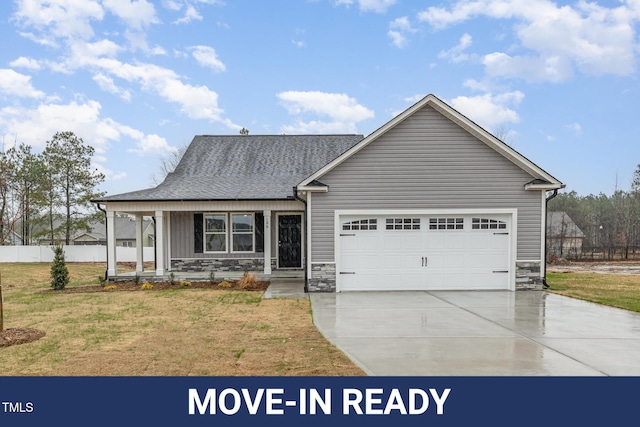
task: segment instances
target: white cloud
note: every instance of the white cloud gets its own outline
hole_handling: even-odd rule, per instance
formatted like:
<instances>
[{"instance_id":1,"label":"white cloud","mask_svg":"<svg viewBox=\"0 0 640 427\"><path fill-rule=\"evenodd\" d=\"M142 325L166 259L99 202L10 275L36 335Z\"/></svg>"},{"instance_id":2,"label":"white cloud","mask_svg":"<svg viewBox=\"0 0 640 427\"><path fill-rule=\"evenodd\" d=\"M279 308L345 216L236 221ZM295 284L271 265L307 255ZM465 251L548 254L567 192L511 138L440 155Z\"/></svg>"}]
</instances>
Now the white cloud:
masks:
<instances>
[{"instance_id":1,"label":"white cloud","mask_svg":"<svg viewBox=\"0 0 640 427\"><path fill-rule=\"evenodd\" d=\"M364 12L368 12L370 11L380 13L385 13L389 8L395 4L397 0L336 0L335 3L337 5L344 5L351 6L354 2L358 4L360 10Z\"/></svg>"},{"instance_id":2,"label":"white cloud","mask_svg":"<svg viewBox=\"0 0 640 427\"><path fill-rule=\"evenodd\" d=\"M176 152L178 149L175 147L171 146L167 143L166 139L156 134L149 135L144 135L140 138L138 138L137 149L130 149L129 151L144 155L149 154L162 154L170 152Z\"/></svg>"},{"instance_id":3,"label":"white cloud","mask_svg":"<svg viewBox=\"0 0 640 427\"><path fill-rule=\"evenodd\" d=\"M403 48L407 46L408 44L408 40L404 35L404 34L398 31L394 30L389 30L387 34L391 39L392 44L397 47L399 48Z\"/></svg>"},{"instance_id":4,"label":"white cloud","mask_svg":"<svg viewBox=\"0 0 640 427\"><path fill-rule=\"evenodd\" d=\"M188 5L184 15L183 17L178 19L174 21L174 24L185 24L190 22L194 20L202 21L203 18L195 7L191 5Z\"/></svg>"},{"instance_id":5,"label":"white cloud","mask_svg":"<svg viewBox=\"0 0 640 427\"><path fill-rule=\"evenodd\" d=\"M640 17L638 2L621 2L620 6L608 8L592 3L581 1L572 6L566 5L560 6L549 0L458 0L450 8L430 7L418 15L419 19L428 23L436 29L442 28L481 16L514 21L513 28L522 48L526 53L512 56L499 52L488 55L485 60L489 67L488 72L495 76L527 78L534 74L536 80L560 81L570 76L569 68L577 69L584 73L598 75L604 74L629 75L635 72L635 61L636 45L634 24Z\"/></svg>"},{"instance_id":6,"label":"white cloud","mask_svg":"<svg viewBox=\"0 0 640 427\"><path fill-rule=\"evenodd\" d=\"M102 20L104 16L104 11L100 3L95 0L51 0L47 1L29 0L17 1L17 8L13 16L18 23L26 27L32 27L45 36L49 35L55 38L65 38L76 37L88 39L95 34L91 25L91 20ZM31 35L39 40L46 40L47 37L38 37L32 34Z\"/></svg>"},{"instance_id":7,"label":"white cloud","mask_svg":"<svg viewBox=\"0 0 640 427\"><path fill-rule=\"evenodd\" d=\"M125 22L127 26L135 30L140 30L152 24L159 22L156 13L154 5L146 0L103 0L104 7L109 10L109 12L117 16Z\"/></svg>"},{"instance_id":8,"label":"white cloud","mask_svg":"<svg viewBox=\"0 0 640 427\"><path fill-rule=\"evenodd\" d=\"M392 44L399 48L403 48L407 46L409 41L406 35L408 33L414 33L418 31L413 28L407 16L404 17L400 17L393 20L389 24L390 29L387 34L392 40Z\"/></svg>"},{"instance_id":9,"label":"white cloud","mask_svg":"<svg viewBox=\"0 0 640 427\"><path fill-rule=\"evenodd\" d=\"M112 78L108 77L103 74L97 74L93 76L93 79L99 86L103 91L114 94L127 101L131 101L131 93L127 90L116 86Z\"/></svg>"},{"instance_id":10,"label":"white cloud","mask_svg":"<svg viewBox=\"0 0 640 427\"><path fill-rule=\"evenodd\" d=\"M489 77L518 78L528 81L534 82L539 81L560 82L569 79L573 74L573 69L569 59L562 56L511 56L507 54L498 52L485 55L482 61L485 67L485 71Z\"/></svg>"},{"instance_id":11,"label":"white cloud","mask_svg":"<svg viewBox=\"0 0 640 427\"><path fill-rule=\"evenodd\" d=\"M518 106L524 97L523 93L518 91L514 91L497 95L485 94L471 97L461 96L454 98L449 102L452 106L473 121L490 131L495 129L499 126L508 123L517 123L520 119L518 113L512 108Z\"/></svg>"},{"instance_id":12,"label":"white cloud","mask_svg":"<svg viewBox=\"0 0 640 427\"><path fill-rule=\"evenodd\" d=\"M46 141L50 139L55 133L62 130L74 132L86 142L94 147L98 153L103 153L109 140L118 140L119 133L113 126L111 121L100 118L101 105L96 101L88 101L81 104L74 102L67 104L41 104L33 109L22 107L6 107L0 110L0 127L4 134L16 135L17 140L42 149Z\"/></svg>"},{"instance_id":13,"label":"white cloud","mask_svg":"<svg viewBox=\"0 0 640 427\"><path fill-rule=\"evenodd\" d=\"M422 99L427 95L423 94L417 94L412 96L404 98L404 101L414 104Z\"/></svg>"},{"instance_id":14,"label":"white cloud","mask_svg":"<svg viewBox=\"0 0 640 427\"><path fill-rule=\"evenodd\" d=\"M357 103L357 100L344 94L330 93L315 91L286 91L276 95L290 114L298 116L308 114L319 116L328 117L328 121L313 120L306 122L299 120L295 125L285 126L281 129L286 133L334 133L339 132L356 133L356 123L374 117L373 111Z\"/></svg>"},{"instance_id":15,"label":"white cloud","mask_svg":"<svg viewBox=\"0 0 640 427\"><path fill-rule=\"evenodd\" d=\"M226 70L224 63L218 58L216 52L214 48L207 46L201 46L194 46L190 48L193 56L200 65L213 69L215 71L221 72Z\"/></svg>"},{"instance_id":16,"label":"white cloud","mask_svg":"<svg viewBox=\"0 0 640 427\"><path fill-rule=\"evenodd\" d=\"M44 97L44 92L35 89L31 83L31 77L17 72L10 69L0 69L0 94L16 96L24 98L34 98L36 99Z\"/></svg>"},{"instance_id":17,"label":"white cloud","mask_svg":"<svg viewBox=\"0 0 640 427\"><path fill-rule=\"evenodd\" d=\"M567 129L574 133L574 135L578 136L581 135L582 131L582 127L579 123L576 122L563 126Z\"/></svg>"},{"instance_id":18,"label":"white cloud","mask_svg":"<svg viewBox=\"0 0 640 427\"><path fill-rule=\"evenodd\" d=\"M42 68L38 60L33 59L22 56L15 60L10 62L10 66L17 68L24 68L34 70L38 70Z\"/></svg>"},{"instance_id":19,"label":"white cloud","mask_svg":"<svg viewBox=\"0 0 640 427\"><path fill-rule=\"evenodd\" d=\"M110 143L127 139L133 140L138 148L132 151L142 154L154 154L162 150L167 151L175 150L175 147L170 147L164 138L154 134L148 134L117 122L110 118L102 117L100 102L90 100L83 103L71 102L67 104L42 104L32 109L20 107L6 107L0 110L0 129L4 135L13 135L17 141L42 149L47 141L57 132L61 130L73 132L96 150L95 162L105 162L107 149Z\"/></svg>"},{"instance_id":20,"label":"white cloud","mask_svg":"<svg viewBox=\"0 0 640 427\"><path fill-rule=\"evenodd\" d=\"M457 63L465 61L469 59L469 55L463 52L472 44L472 37L466 32L460 39L458 44L452 48L446 51L441 51L437 57L450 59L453 63Z\"/></svg>"}]
</instances>

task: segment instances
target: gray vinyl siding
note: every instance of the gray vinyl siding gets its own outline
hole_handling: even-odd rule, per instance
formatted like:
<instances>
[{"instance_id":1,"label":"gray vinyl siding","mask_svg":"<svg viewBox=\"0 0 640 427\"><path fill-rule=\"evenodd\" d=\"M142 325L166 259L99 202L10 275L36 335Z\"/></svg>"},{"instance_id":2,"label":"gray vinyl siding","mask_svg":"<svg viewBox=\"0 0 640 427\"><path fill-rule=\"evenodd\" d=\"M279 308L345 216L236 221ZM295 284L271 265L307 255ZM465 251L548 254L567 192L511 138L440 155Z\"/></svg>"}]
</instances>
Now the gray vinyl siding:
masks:
<instances>
[{"instance_id":1,"label":"gray vinyl siding","mask_svg":"<svg viewBox=\"0 0 640 427\"><path fill-rule=\"evenodd\" d=\"M311 212L312 262L334 262L334 211L346 209L435 209L460 208L473 209L518 208L518 230L517 259L539 260L541 249L541 220L542 196L540 191L525 191L524 186L534 178L428 105L412 115L335 168L317 179L330 187L328 193L316 193L312 195Z\"/></svg>"}]
</instances>

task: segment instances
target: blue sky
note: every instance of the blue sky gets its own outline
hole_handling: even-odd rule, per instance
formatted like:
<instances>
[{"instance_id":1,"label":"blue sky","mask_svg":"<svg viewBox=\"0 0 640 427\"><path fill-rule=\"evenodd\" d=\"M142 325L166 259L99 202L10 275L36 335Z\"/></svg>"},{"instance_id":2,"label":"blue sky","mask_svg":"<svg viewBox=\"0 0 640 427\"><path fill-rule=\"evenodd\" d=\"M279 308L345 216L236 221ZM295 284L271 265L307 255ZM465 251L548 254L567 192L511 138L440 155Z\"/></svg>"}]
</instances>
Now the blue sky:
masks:
<instances>
[{"instance_id":1,"label":"blue sky","mask_svg":"<svg viewBox=\"0 0 640 427\"><path fill-rule=\"evenodd\" d=\"M430 92L495 134L581 195L627 190L640 159L640 85L638 78L640 0L559 1L537 0L294 0L262 1L234 0L16 0L0 2L0 132L6 149L16 142L31 144L37 152L57 131L72 131L96 148L94 163L107 177L102 189L111 194L151 187L162 157L189 143L195 134L237 134L243 126L253 134L294 133L370 133Z\"/></svg>"}]
</instances>

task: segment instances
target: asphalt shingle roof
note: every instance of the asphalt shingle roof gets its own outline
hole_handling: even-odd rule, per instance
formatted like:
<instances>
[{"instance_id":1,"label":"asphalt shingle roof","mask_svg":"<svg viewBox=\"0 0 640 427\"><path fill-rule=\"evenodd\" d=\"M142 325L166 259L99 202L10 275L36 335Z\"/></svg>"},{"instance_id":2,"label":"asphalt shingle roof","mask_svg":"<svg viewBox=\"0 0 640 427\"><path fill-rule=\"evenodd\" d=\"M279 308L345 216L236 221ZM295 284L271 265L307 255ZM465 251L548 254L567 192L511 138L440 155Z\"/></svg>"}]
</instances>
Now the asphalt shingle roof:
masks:
<instances>
[{"instance_id":1,"label":"asphalt shingle roof","mask_svg":"<svg viewBox=\"0 0 640 427\"><path fill-rule=\"evenodd\" d=\"M293 198L293 187L318 170L363 139L363 135L263 135L247 136L195 136L174 172L169 174L161 184L154 188L104 197L97 201L184 200L263 200L284 199Z\"/></svg>"}]
</instances>

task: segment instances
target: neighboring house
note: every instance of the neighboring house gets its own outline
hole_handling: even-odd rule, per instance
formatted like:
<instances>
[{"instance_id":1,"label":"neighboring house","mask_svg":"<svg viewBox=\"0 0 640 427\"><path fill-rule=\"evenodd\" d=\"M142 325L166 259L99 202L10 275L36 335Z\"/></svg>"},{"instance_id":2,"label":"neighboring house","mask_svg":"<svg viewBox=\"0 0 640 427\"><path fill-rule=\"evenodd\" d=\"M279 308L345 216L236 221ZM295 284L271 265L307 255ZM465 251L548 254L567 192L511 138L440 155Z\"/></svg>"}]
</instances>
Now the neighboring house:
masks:
<instances>
[{"instance_id":1,"label":"neighboring house","mask_svg":"<svg viewBox=\"0 0 640 427\"><path fill-rule=\"evenodd\" d=\"M115 228L116 246L129 247L136 247L136 236L135 232L136 222L134 218L128 217L117 217L115 221ZM93 223L89 232L84 231L76 234L72 240L72 245L107 245L106 223ZM154 245L153 238L154 233L153 226L153 221L148 219L143 219L142 226L142 247L151 247Z\"/></svg>"},{"instance_id":2,"label":"neighboring house","mask_svg":"<svg viewBox=\"0 0 640 427\"><path fill-rule=\"evenodd\" d=\"M173 173L155 188L99 198L93 201L105 208L110 231L118 212L156 218L156 274L215 271L216 276L251 271L270 278L293 270L305 278L308 291L474 289L541 289L544 273L546 193L565 187L562 183L435 96L429 95L366 137L342 135L196 136ZM111 231L108 237L108 276L116 277L115 236ZM142 256L139 250L137 271L142 271Z\"/></svg>"},{"instance_id":3,"label":"neighboring house","mask_svg":"<svg viewBox=\"0 0 640 427\"><path fill-rule=\"evenodd\" d=\"M107 245L106 232L106 223L104 221L91 223L89 231L82 230L75 233L70 240L70 245ZM136 236L135 232L136 220L133 218L125 216L118 216L115 220L115 226L116 232L115 237L116 246L131 247L136 247ZM143 219L142 226L142 246L149 247L154 246L153 235L154 237L154 230L153 221L149 219ZM37 245L47 245L56 244L46 235L46 231L37 229L31 232L42 236L35 239L33 243ZM16 245L22 245L22 239L16 232L14 239ZM60 221L55 221L54 227L58 228L62 225Z\"/></svg>"},{"instance_id":4,"label":"neighboring house","mask_svg":"<svg viewBox=\"0 0 640 427\"><path fill-rule=\"evenodd\" d=\"M548 249L547 256L552 255L563 258L569 257L570 258L579 256L582 252L582 247L585 236L584 232L576 225L566 212L562 211L549 211L547 217L547 245Z\"/></svg>"}]
</instances>

